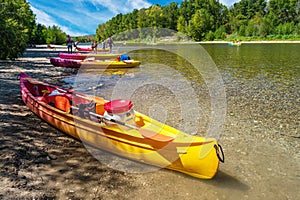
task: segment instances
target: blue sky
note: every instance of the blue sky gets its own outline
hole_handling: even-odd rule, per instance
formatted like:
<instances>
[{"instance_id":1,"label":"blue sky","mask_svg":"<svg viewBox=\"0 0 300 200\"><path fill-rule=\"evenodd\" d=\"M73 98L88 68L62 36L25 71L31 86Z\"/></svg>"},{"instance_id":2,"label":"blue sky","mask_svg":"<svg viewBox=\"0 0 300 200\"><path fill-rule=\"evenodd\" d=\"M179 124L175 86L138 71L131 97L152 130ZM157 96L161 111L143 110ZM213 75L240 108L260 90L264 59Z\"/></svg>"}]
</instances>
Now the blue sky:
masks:
<instances>
[{"instance_id":1,"label":"blue sky","mask_svg":"<svg viewBox=\"0 0 300 200\"><path fill-rule=\"evenodd\" d=\"M27 0L31 6L32 10L36 16L37 23L43 24L47 26L51 26L55 25L60 27L64 32L73 36L83 35L90 34L94 34L99 24L103 23L107 21L119 13L125 14L130 12L134 9L147 8L154 4L167 5L171 2L176 2L180 3L182 0L161 0L163 1L155 0ZM240 0L218 0L227 7Z\"/></svg>"}]
</instances>

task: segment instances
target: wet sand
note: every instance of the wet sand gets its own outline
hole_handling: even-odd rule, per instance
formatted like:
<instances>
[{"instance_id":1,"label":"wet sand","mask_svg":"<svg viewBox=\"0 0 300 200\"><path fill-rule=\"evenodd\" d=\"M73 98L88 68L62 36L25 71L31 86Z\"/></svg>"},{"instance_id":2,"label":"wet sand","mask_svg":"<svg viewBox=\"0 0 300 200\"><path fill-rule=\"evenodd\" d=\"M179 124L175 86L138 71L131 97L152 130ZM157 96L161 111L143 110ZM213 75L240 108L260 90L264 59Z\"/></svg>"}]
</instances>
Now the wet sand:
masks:
<instances>
[{"instance_id":1,"label":"wet sand","mask_svg":"<svg viewBox=\"0 0 300 200\"><path fill-rule=\"evenodd\" d=\"M1 142L0 175L2 183L0 187L0 199L154 199L295 199L299 198L300 171L299 114L299 93L290 92L284 102L276 92L272 92L274 87L270 86L259 92L255 90L259 83L251 82L237 89L240 84L224 79L225 83L228 107L225 127L219 141L222 145L225 153L225 163L220 165L219 172L213 180L201 180L176 172L164 169L148 173L126 173L114 170L102 164L89 153L81 142L70 137L50 126L32 113L22 102L19 86L18 74L23 71L35 78L54 84L61 85L61 79L77 72L77 70L57 67L53 67L47 57L56 55L59 50L36 49L32 51L27 51L22 58L12 61L0 61L0 67L0 90L1 94L0 103ZM282 116L275 116L271 109L281 109ZM281 106L285 103L291 105L286 110ZM272 101L264 98L270 95L274 95ZM249 99L255 100L249 103Z\"/></svg>"}]
</instances>

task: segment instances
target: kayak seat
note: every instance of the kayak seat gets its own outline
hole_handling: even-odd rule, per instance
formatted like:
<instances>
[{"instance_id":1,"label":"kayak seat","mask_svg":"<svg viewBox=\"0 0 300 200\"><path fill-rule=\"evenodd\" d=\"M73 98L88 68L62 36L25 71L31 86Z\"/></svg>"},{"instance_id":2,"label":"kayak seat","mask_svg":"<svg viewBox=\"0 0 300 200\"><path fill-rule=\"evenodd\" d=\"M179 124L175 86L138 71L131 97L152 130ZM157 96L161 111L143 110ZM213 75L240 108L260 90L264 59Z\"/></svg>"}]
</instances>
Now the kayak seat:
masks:
<instances>
[{"instance_id":1,"label":"kayak seat","mask_svg":"<svg viewBox=\"0 0 300 200\"><path fill-rule=\"evenodd\" d=\"M52 106L65 112L70 113L71 111L71 100L65 96L63 95L57 95L55 96L48 96L38 97L38 99Z\"/></svg>"},{"instance_id":2,"label":"kayak seat","mask_svg":"<svg viewBox=\"0 0 300 200\"><path fill-rule=\"evenodd\" d=\"M96 103L96 114L101 115L103 116L105 112L104 105L105 104L102 104Z\"/></svg>"},{"instance_id":3,"label":"kayak seat","mask_svg":"<svg viewBox=\"0 0 300 200\"><path fill-rule=\"evenodd\" d=\"M30 85L32 86L27 88L29 89L31 94L34 94L32 95L36 97L43 96L44 96L44 92L42 91L47 90L47 87L41 84L33 84L35 85Z\"/></svg>"},{"instance_id":4,"label":"kayak seat","mask_svg":"<svg viewBox=\"0 0 300 200\"><path fill-rule=\"evenodd\" d=\"M60 95L58 95L54 97L54 101L55 107L65 112L70 113L70 110L71 106L70 101L66 96Z\"/></svg>"}]
</instances>

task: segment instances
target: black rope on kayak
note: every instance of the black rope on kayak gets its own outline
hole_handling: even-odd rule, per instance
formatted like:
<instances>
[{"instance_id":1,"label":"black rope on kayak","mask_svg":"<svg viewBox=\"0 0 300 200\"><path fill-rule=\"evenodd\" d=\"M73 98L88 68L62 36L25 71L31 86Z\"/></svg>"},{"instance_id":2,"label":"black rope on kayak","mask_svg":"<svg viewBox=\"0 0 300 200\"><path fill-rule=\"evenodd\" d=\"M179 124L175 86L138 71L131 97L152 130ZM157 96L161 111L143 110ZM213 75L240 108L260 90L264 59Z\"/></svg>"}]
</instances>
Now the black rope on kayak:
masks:
<instances>
[{"instance_id":1,"label":"black rope on kayak","mask_svg":"<svg viewBox=\"0 0 300 200\"><path fill-rule=\"evenodd\" d=\"M224 163L225 159L223 150L220 144L216 145L215 143L214 147L216 150L216 154L220 162ZM220 156L220 152L222 155L223 156Z\"/></svg>"},{"instance_id":2,"label":"black rope on kayak","mask_svg":"<svg viewBox=\"0 0 300 200\"><path fill-rule=\"evenodd\" d=\"M79 117L84 118L91 119L89 113L90 112L95 112L95 102L93 101L89 102L91 103L85 104L81 104L77 105L78 109L78 111Z\"/></svg>"}]
</instances>

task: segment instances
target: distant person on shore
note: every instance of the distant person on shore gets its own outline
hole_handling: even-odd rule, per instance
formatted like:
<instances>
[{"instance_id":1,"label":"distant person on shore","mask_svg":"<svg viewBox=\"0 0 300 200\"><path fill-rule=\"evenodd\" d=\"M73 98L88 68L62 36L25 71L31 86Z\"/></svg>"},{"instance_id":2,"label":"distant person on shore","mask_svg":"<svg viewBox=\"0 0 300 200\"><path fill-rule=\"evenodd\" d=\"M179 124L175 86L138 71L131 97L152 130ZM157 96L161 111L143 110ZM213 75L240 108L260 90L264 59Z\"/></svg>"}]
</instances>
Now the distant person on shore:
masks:
<instances>
[{"instance_id":1,"label":"distant person on shore","mask_svg":"<svg viewBox=\"0 0 300 200\"><path fill-rule=\"evenodd\" d=\"M57 49L53 46L50 46L52 45L48 43L47 46L47 48L54 50L55 50Z\"/></svg>"},{"instance_id":2,"label":"distant person on shore","mask_svg":"<svg viewBox=\"0 0 300 200\"><path fill-rule=\"evenodd\" d=\"M97 45L98 45L96 41L93 42L91 47L93 52L96 53L97 53Z\"/></svg>"},{"instance_id":3,"label":"distant person on shore","mask_svg":"<svg viewBox=\"0 0 300 200\"><path fill-rule=\"evenodd\" d=\"M77 49L77 46L79 43L77 40L76 43L75 41L73 45L75 49L75 53Z\"/></svg>"},{"instance_id":4,"label":"distant person on shore","mask_svg":"<svg viewBox=\"0 0 300 200\"><path fill-rule=\"evenodd\" d=\"M112 51L113 41L111 37L111 35L107 40L107 44L109 48L110 54Z\"/></svg>"},{"instance_id":5,"label":"distant person on shore","mask_svg":"<svg viewBox=\"0 0 300 200\"><path fill-rule=\"evenodd\" d=\"M105 50L106 48L106 42L104 40L102 43L102 49Z\"/></svg>"},{"instance_id":6,"label":"distant person on shore","mask_svg":"<svg viewBox=\"0 0 300 200\"><path fill-rule=\"evenodd\" d=\"M73 41L71 37L69 36L71 35L67 35L66 42L68 50L68 53L72 53L72 49Z\"/></svg>"}]
</instances>

